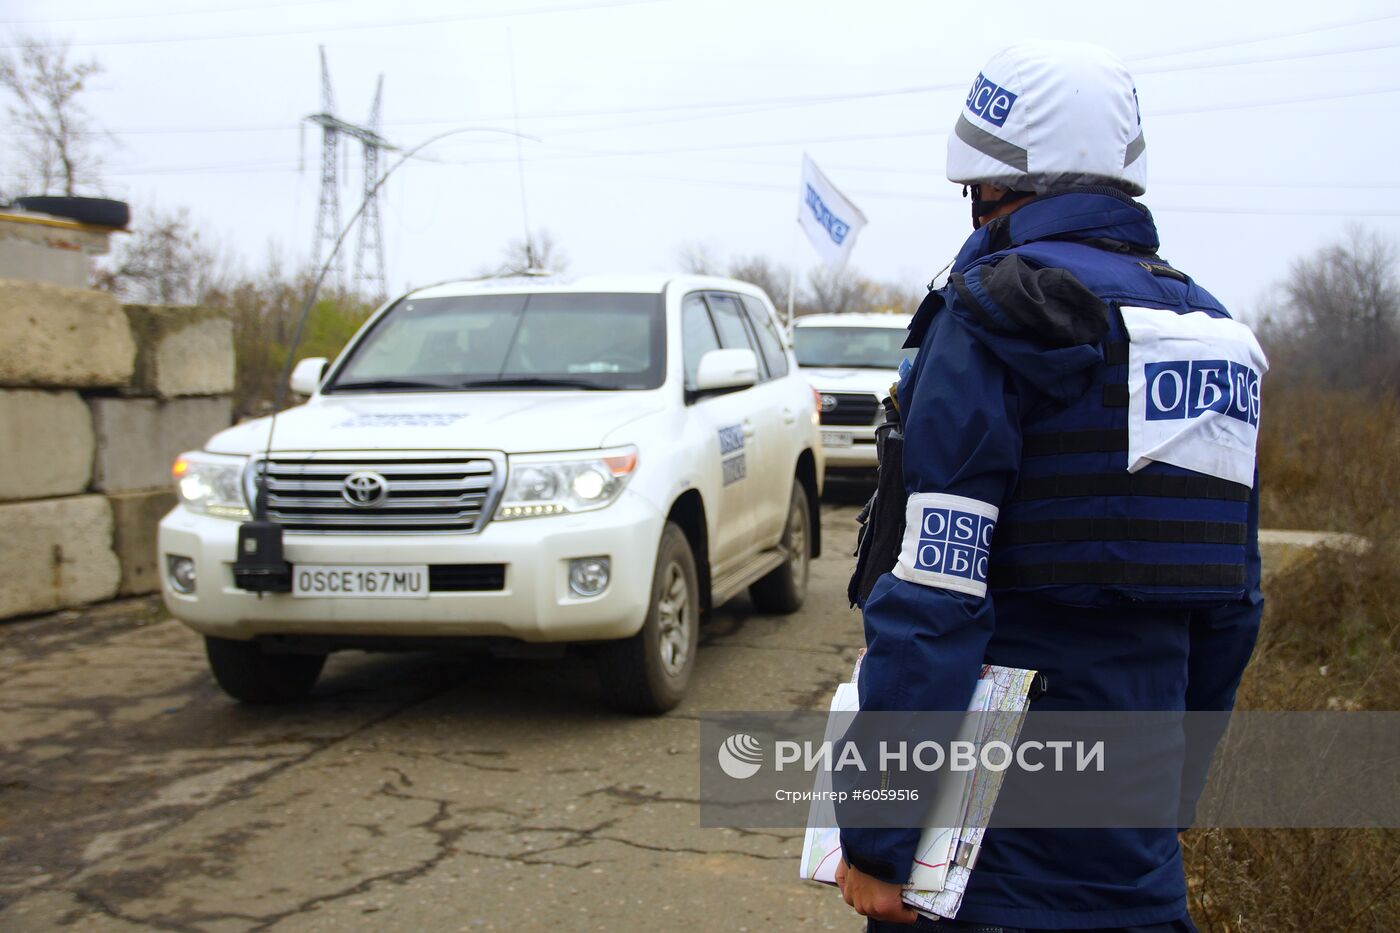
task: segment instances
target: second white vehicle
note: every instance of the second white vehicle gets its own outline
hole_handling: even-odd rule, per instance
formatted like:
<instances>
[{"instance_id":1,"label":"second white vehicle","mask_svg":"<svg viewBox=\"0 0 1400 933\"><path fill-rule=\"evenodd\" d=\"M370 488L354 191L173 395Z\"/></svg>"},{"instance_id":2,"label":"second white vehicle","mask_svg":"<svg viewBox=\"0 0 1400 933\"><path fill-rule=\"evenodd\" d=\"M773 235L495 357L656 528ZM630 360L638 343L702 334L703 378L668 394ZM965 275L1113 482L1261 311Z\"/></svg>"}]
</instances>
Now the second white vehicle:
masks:
<instances>
[{"instance_id":1,"label":"second white vehicle","mask_svg":"<svg viewBox=\"0 0 1400 933\"><path fill-rule=\"evenodd\" d=\"M429 647L461 639L505 643L588 643L601 666L604 684L624 707L641 711L664 711L679 702L694 669L700 613L748 589L759 611L795 612L805 597L810 559L819 553L820 452L815 395L797 370L768 298L756 287L731 280L687 276L549 281L522 279L443 285L416 291L388 305L366 324L336 361L303 360L293 375L294 388L311 398L301 407L225 430L175 464L180 503L162 522L159 541L166 602L173 614L204 635L212 671L226 692L250 703L293 699L309 691L331 649Z\"/></svg>"},{"instance_id":2,"label":"second white vehicle","mask_svg":"<svg viewBox=\"0 0 1400 933\"><path fill-rule=\"evenodd\" d=\"M797 319L792 332L796 358L804 376L820 395L821 440L829 476L839 472L872 480L877 463L874 428L885 420L882 402L898 378L899 364L907 358L912 360L915 350L903 350L909 319L906 315L875 313L810 314Z\"/></svg>"}]
</instances>

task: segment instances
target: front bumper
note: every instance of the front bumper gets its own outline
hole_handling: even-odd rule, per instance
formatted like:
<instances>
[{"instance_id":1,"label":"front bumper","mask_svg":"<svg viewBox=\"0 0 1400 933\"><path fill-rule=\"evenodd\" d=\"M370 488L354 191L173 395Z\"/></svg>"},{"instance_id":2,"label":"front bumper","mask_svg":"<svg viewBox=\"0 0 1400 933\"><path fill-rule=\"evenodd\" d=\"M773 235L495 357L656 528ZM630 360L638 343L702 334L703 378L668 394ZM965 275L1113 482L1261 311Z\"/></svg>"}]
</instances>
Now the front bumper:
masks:
<instances>
[{"instance_id":1,"label":"front bumper","mask_svg":"<svg viewBox=\"0 0 1400 933\"><path fill-rule=\"evenodd\" d=\"M649 607L654 561L665 516L639 496L625 492L612 506L589 513L492 522L477 535L286 534L284 541L286 559L296 565L419 565L505 564L504 587L497 591L431 592L426 599L371 599L347 597L294 598L291 594L255 594L234 586L232 573L239 523L198 515L177 506L160 524L159 547L163 597L172 614L200 633L236 639L267 635L447 637L507 637L529 642L558 642L625 638L639 630ZM604 593L586 598L571 593L568 582L569 560L604 555L611 559L612 577ZM166 558L170 555L190 557L196 562L198 584L195 594L185 595L172 589Z\"/></svg>"}]
</instances>

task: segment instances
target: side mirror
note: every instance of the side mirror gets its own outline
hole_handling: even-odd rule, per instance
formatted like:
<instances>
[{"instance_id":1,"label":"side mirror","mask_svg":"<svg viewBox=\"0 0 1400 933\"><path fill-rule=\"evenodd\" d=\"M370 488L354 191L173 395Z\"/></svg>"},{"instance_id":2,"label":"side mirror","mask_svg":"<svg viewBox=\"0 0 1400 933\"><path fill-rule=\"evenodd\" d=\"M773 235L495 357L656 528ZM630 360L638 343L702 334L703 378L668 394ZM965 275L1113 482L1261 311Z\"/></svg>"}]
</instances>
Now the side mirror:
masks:
<instances>
[{"instance_id":1,"label":"side mirror","mask_svg":"<svg viewBox=\"0 0 1400 933\"><path fill-rule=\"evenodd\" d=\"M758 382L758 361L752 349L720 349L706 352L700 359L697 370L695 391L702 392L750 387Z\"/></svg>"},{"instance_id":2,"label":"side mirror","mask_svg":"<svg viewBox=\"0 0 1400 933\"><path fill-rule=\"evenodd\" d=\"M289 385L292 391L297 394L307 396L313 395L320 386L328 366L328 358L320 357L300 359L294 368L290 376Z\"/></svg>"}]
</instances>

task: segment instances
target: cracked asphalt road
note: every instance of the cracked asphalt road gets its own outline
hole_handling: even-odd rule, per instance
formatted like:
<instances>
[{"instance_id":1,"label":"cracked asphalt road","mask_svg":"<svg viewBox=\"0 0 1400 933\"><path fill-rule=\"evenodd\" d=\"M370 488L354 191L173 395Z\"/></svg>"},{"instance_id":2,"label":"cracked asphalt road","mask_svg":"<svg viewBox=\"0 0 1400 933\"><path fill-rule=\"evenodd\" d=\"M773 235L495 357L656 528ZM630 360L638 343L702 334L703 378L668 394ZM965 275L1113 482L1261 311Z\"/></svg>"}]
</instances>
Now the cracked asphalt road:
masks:
<instances>
[{"instance_id":1,"label":"cracked asphalt road","mask_svg":"<svg viewBox=\"0 0 1400 933\"><path fill-rule=\"evenodd\" d=\"M0 625L0 931L75 927L85 931L170 930L710 930L861 929L835 892L796 880L801 832L700 829L698 817L697 717L703 710L820 708L852 665L861 640L859 619L844 597L855 530L853 493L822 507L826 555L815 563L806 608L792 617L759 616L743 598L708 618L691 693L682 708L663 718L629 718L607 709L590 668L576 660L523 661L424 655L335 655L309 703L278 709L240 707L222 695L206 672L200 639L167 616L157 600L138 600Z\"/></svg>"}]
</instances>

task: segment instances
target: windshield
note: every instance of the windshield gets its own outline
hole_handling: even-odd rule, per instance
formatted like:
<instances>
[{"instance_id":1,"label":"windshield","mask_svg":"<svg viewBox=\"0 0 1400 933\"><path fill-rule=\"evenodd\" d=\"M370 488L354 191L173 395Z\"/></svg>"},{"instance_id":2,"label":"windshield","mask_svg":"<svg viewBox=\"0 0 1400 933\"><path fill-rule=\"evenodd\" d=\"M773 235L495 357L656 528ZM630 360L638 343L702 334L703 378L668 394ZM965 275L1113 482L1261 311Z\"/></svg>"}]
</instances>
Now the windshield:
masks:
<instances>
[{"instance_id":1,"label":"windshield","mask_svg":"<svg viewBox=\"0 0 1400 933\"><path fill-rule=\"evenodd\" d=\"M325 392L441 390L511 388L650 389L664 382L665 340L661 296L646 294L550 294L481 295L401 300L374 324L325 388Z\"/></svg>"},{"instance_id":2,"label":"windshield","mask_svg":"<svg viewBox=\"0 0 1400 933\"><path fill-rule=\"evenodd\" d=\"M897 369L903 359L913 359L916 348L902 349L908 331L900 328L841 326L794 327L793 337L796 356L800 366L807 367Z\"/></svg>"}]
</instances>

